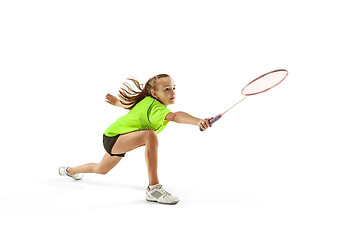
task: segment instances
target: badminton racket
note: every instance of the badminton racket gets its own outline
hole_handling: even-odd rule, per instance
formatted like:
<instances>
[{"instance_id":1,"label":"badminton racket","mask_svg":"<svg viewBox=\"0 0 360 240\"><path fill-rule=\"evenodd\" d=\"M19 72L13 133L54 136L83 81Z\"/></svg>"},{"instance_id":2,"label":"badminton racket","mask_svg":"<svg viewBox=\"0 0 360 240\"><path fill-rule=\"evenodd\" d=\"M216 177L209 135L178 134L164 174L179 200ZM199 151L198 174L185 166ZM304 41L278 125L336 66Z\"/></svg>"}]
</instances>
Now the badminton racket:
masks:
<instances>
[{"instance_id":1,"label":"badminton racket","mask_svg":"<svg viewBox=\"0 0 360 240\"><path fill-rule=\"evenodd\" d=\"M233 108L248 97L249 96L259 94L267 91L281 83L287 76L288 75L288 71L284 69L278 69L264 74L248 83L243 89L242 88L241 94L245 96L239 101L223 113L216 116L209 120L209 122L210 126L220 119L223 115ZM203 131L200 126L200 131Z\"/></svg>"}]
</instances>

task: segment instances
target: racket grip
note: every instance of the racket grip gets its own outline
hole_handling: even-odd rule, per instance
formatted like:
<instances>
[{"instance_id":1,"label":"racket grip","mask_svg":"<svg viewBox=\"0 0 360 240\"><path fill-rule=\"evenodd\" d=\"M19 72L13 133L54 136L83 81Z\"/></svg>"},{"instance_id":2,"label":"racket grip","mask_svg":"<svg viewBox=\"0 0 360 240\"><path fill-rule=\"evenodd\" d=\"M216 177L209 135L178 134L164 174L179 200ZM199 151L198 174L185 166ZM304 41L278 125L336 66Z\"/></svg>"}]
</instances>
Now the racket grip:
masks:
<instances>
[{"instance_id":1,"label":"racket grip","mask_svg":"<svg viewBox=\"0 0 360 240\"><path fill-rule=\"evenodd\" d=\"M214 117L214 118L209 120L209 123L211 127L212 125L213 124L221 118L223 116L220 114ZM200 128L202 127L199 127L200 131L204 131Z\"/></svg>"}]
</instances>

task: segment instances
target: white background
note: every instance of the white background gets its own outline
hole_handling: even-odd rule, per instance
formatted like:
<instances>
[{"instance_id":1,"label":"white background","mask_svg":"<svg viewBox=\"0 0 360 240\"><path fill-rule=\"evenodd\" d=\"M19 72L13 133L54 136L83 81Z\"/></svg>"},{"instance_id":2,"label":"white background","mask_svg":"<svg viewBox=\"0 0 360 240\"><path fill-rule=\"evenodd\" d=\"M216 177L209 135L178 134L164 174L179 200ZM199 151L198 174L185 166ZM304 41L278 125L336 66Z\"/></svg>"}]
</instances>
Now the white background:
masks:
<instances>
[{"instance_id":1,"label":"white background","mask_svg":"<svg viewBox=\"0 0 360 240\"><path fill-rule=\"evenodd\" d=\"M1 1L0 6L1 149L0 154L1 163L0 222L2 235L9 239L31 238L46 239L80 238L87 239L203 239L211 237L221 239L360 239L359 174L359 75L360 38L358 32L360 19L356 1L195 1L72 1ZM181 199L175 207L145 202L145 190L148 183L143 147L128 153L114 169L106 175L87 174L81 182L58 176L58 167L63 165L74 166L90 162L99 162L105 152L102 145L102 135L106 128L127 111L104 103L106 92L116 95L126 77L133 76L143 83L156 74L167 73L174 79L177 90L176 104L168 106L171 111L184 111L199 118L212 117L224 111L239 99L242 86L260 74L283 67L289 71L288 78L277 87L266 93L248 98L228 113L210 129L202 133L195 126L170 123L159 136L159 178L165 189Z\"/></svg>"}]
</instances>

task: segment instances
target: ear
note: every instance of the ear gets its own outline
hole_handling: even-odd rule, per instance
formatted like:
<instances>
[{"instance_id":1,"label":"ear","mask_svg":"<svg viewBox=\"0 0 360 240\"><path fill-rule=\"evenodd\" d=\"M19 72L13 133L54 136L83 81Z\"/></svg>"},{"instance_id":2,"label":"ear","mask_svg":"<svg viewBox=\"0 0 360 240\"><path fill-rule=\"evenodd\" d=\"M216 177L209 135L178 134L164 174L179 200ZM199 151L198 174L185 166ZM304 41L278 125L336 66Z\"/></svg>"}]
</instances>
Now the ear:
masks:
<instances>
[{"instance_id":1,"label":"ear","mask_svg":"<svg viewBox=\"0 0 360 240\"><path fill-rule=\"evenodd\" d=\"M154 90L151 90L151 93L154 98L157 98L156 94Z\"/></svg>"}]
</instances>

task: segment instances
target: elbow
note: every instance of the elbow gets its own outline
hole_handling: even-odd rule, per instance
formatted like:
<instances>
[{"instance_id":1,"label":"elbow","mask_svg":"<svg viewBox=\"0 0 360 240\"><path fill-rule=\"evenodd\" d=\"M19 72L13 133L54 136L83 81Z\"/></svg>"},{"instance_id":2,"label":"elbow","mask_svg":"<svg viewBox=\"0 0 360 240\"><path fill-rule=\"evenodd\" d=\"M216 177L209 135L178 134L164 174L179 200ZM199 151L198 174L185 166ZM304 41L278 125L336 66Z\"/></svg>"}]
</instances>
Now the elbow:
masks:
<instances>
[{"instance_id":1,"label":"elbow","mask_svg":"<svg viewBox=\"0 0 360 240\"><path fill-rule=\"evenodd\" d=\"M169 112L171 113L167 114L166 118L164 118L168 121L176 122L176 113Z\"/></svg>"},{"instance_id":2,"label":"elbow","mask_svg":"<svg viewBox=\"0 0 360 240\"><path fill-rule=\"evenodd\" d=\"M175 112L173 117L173 121L177 123L183 123L183 116L184 112L177 111L179 112Z\"/></svg>"},{"instance_id":3,"label":"elbow","mask_svg":"<svg viewBox=\"0 0 360 240\"><path fill-rule=\"evenodd\" d=\"M179 112L175 112L174 115L174 119L173 121L177 123L183 123L183 116L184 112L183 112L177 111Z\"/></svg>"}]
</instances>

